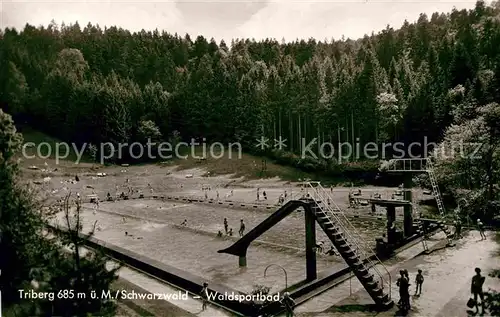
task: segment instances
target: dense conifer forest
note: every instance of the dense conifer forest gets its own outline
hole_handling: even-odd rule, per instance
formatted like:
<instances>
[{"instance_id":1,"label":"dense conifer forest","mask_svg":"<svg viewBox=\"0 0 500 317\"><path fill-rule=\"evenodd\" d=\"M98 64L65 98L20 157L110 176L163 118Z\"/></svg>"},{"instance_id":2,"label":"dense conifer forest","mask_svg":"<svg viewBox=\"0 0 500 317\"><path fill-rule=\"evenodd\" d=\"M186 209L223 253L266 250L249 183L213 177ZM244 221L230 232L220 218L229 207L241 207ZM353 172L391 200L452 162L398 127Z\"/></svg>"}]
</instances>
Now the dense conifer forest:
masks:
<instances>
[{"instance_id":1,"label":"dense conifer forest","mask_svg":"<svg viewBox=\"0 0 500 317\"><path fill-rule=\"evenodd\" d=\"M356 40L332 40L327 42L310 39L287 43L271 39L260 41L248 39L235 39L228 43L209 40L200 35L194 39L188 34L182 36L157 30L134 33L116 27L102 28L97 25L57 25L53 23L46 27L25 26L24 30L6 29L0 33L0 99L3 108L19 122L25 122L43 131L67 141L79 143L124 142L143 142L149 137L161 140L203 138L208 142L240 142L249 150L254 149L255 139L263 134L272 139L281 136L287 140L286 153L272 153L283 161L292 160L292 153L299 154L304 144L317 137L318 142L406 142L440 141L446 128L452 123L458 95L471 107L498 101L500 97L500 5L479 1L473 10L454 10L448 13L421 14L415 23L406 22L397 30L389 26L378 33ZM311 160L307 164L312 169L323 168L328 162Z\"/></svg>"}]
</instances>

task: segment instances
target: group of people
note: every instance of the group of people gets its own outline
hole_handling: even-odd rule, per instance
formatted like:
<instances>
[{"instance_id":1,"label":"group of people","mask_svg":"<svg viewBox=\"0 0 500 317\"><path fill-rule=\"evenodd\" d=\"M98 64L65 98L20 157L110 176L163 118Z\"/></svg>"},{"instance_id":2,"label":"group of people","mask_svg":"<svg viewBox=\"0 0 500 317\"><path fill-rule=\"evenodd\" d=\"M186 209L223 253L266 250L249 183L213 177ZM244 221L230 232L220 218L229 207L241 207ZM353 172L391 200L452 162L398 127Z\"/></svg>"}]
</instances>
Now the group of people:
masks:
<instances>
[{"instance_id":1,"label":"group of people","mask_svg":"<svg viewBox=\"0 0 500 317\"><path fill-rule=\"evenodd\" d=\"M350 191L348 195L349 205L350 208L354 208L361 204L359 198L355 198L355 196L361 196L362 194L362 193L360 189L359 189L355 192Z\"/></svg>"},{"instance_id":2,"label":"group of people","mask_svg":"<svg viewBox=\"0 0 500 317\"><path fill-rule=\"evenodd\" d=\"M257 188L256 193L256 200L259 201L263 200L267 201L268 200L268 196L265 190L261 192L261 188ZM287 191L285 190L278 198L278 202L279 204L283 204L287 199L289 195ZM208 191L211 191L210 187L201 187L204 192L204 196L207 201L209 198ZM234 194L233 189L224 196L224 198L228 198L233 196ZM216 191L216 200L220 200L220 195L219 191Z\"/></svg>"},{"instance_id":3,"label":"group of people","mask_svg":"<svg viewBox=\"0 0 500 317\"><path fill-rule=\"evenodd\" d=\"M257 188L257 201L260 201L260 188ZM267 195L265 191L264 192L263 190L262 195L265 201L266 199L267 201Z\"/></svg>"},{"instance_id":4,"label":"group of people","mask_svg":"<svg viewBox=\"0 0 500 317\"><path fill-rule=\"evenodd\" d=\"M483 288L485 277L481 275L481 269L476 267L475 272L476 274L472 277L471 286L471 298L468 303L469 307L476 307L476 313L479 313L479 305L481 306L483 315L485 312L484 295ZM407 312L411 309L410 296L409 288L411 287L409 274L408 270L404 269L400 271L400 276L397 281L397 285L399 288L400 299L398 304L400 309ZM285 293L280 303L285 307L287 316L293 316L293 310L295 303L288 292ZM419 269L415 277L415 296L420 296L422 292L422 286L424 281L424 277L421 269ZM208 304L209 296L208 284L204 283L200 294L203 302L202 305L202 310L206 310ZM481 302L477 302L479 298Z\"/></svg>"},{"instance_id":5,"label":"group of people","mask_svg":"<svg viewBox=\"0 0 500 317\"><path fill-rule=\"evenodd\" d=\"M257 188L256 196L256 200L259 201L261 200L261 194L263 198L265 200L269 199L268 198L266 191L262 191L262 194L260 188ZM278 198L278 202L280 205L285 203L284 202L287 200L288 196L289 196L287 191L286 190L281 194L280 194Z\"/></svg>"},{"instance_id":6,"label":"group of people","mask_svg":"<svg viewBox=\"0 0 500 317\"><path fill-rule=\"evenodd\" d=\"M279 196L278 200L279 204L283 204L286 200L288 196L288 195L287 191L283 191L285 192Z\"/></svg>"},{"instance_id":7,"label":"group of people","mask_svg":"<svg viewBox=\"0 0 500 317\"><path fill-rule=\"evenodd\" d=\"M225 195L225 198L228 198L234 195L234 193L232 189L230 192ZM216 191L216 199L218 200L220 199L220 195L219 191ZM206 198L208 197L206 193L204 194L206 194Z\"/></svg>"},{"instance_id":8,"label":"group of people","mask_svg":"<svg viewBox=\"0 0 500 317\"><path fill-rule=\"evenodd\" d=\"M485 312L485 308L483 286L485 281L485 277L481 275L481 268L475 268L475 274L472 278L471 285L471 297L467 305L471 308L475 306L476 310L476 315L479 311L479 305L481 307L483 315ZM409 291L411 284L408 270L404 269L400 271L400 276L396 283L399 288L400 299L398 304L401 310L408 312L411 308L410 297L410 293ZM286 316L293 316L293 310L295 303L287 291L285 293L281 301L282 305L286 308ZM424 282L423 270L419 269L415 277L415 296L420 296L422 293L422 286ZM200 294L203 301L202 310L206 310L209 297L208 284L204 283ZM477 302L479 298L481 302Z\"/></svg>"},{"instance_id":9,"label":"group of people","mask_svg":"<svg viewBox=\"0 0 500 317\"><path fill-rule=\"evenodd\" d=\"M453 238L457 240L462 238L462 221L459 216L457 216L454 222L455 231L453 235ZM477 217L476 224L477 230L478 230L480 234L481 240L486 240L487 238L485 232L484 224L479 217L478 219Z\"/></svg>"},{"instance_id":10,"label":"group of people","mask_svg":"<svg viewBox=\"0 0 500 317\"><path fill-rule=\"evenodd\" d=\"M485 314L485 310L486 306L484 302L485 297L484 295L483 286L485 282L485 277L481 275L481 268L475 268L475 274L471 280L471 297L467 304L471 308L476 307L476 314L479 313L479 306L481 306L482 314ZM399 306L402 311L407 311L411 309L409 289L411 285L408 271L405 269L400 271L400 276L397 281L397 285L399 288L399 296L400 294ZM424 281L424 277L420 268L415 278L415 296L420 296L422 292L422 286Z\"/></svg>"},{"instance_id":11,"label":"group of people","mask_svg":"<svg viewBox=\"0 0 500 317\"><path fill-rule=\"evenodd\" d=\"M315 245L315 251L318 253L332 256L336 255L335 256L339 255L334 246L332 245L331 245L329 250L325 251L324 246L324 241L321 241Z\"/></svg>"},{"instance_id":12,"label":"group of people","mask_svg":"<svg viewBox=\"0 0 500 317\"><path fill-rule=\"evenodd\" d=\"M227 218L224 218L223 223L225 234L228 236L232 236L233 234L233 229L229 227ZM239 232L238 232L240 237L243 237L246 227L244 222L242 218L240 221L240 225ZM219 229L217 236L218 234L218 237L222 237L223 233Z\"/></svg>"},{"instance_id":13,"label":"group of people","mask_svg":"<svg viewBox=\"0 0 500 317\"><path fill-rule=\"evenodd\" d=\"M411 285L410 283L410 279L408 270L404 269L405 270L400 270L400 276L397 281L397 286L399 287L399 291L400 299L398 304L401 310L406 311L411 310L410 295L409 289ZM416 289L415 290L415 296L420 296L422 292L422 286L424 281L424 277L420 268L415 278Z\"/></svg>"},{"instance_id":14,"label":"group of people","mask_svg":"<svg viewBox=\"0 0 500 317\"><path fill-rule=\"evenodd\" d=\"M203 187L202 185L202 191L204 191L204 196L205 200L208 200L209 198L208 191L210 191L212 190L210 186L208 186L204 185ZM226 193L224 197L226 199L231 197L234 195L234 191L232 190L229 191L231 192ZM216 191L216 200L219 201L220 199L220 193L217 189Z\"/></svg>"}]
</instances>

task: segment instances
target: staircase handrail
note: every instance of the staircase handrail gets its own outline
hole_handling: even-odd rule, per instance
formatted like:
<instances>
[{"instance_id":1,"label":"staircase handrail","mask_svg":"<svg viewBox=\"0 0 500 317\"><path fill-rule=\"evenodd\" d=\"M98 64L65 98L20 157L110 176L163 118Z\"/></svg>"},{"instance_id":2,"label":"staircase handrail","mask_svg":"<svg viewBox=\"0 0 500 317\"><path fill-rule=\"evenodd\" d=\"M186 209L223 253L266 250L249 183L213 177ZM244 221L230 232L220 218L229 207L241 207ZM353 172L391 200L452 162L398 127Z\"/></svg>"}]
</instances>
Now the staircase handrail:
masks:
<instances>
[{"instance_id":1,"label":"staircase handrail","mask_svg":"<svg viewBox=\"0 0 500 317\"><path fill-rule=\"evenodd\" d=\"M327 204L324 206L327 206L328 212L332 213L333 215L340 224L342 224L346 223L351 226L353 231L356 232L356 230L354 226L350 222L342 211L329 195L319 182L316 182L317 187L320 187L325 194L326 196L326 201L330 201L336 207L334 208L338 211L333 211L331 207ZM320 192L312 185L315 182L309 182L308 184L319 197L322 204L324 204L325 200L322 196ZM351 238L354 239L357 244L363 244L359 242L357 238L353 237ZM338 218L338 214L342 215L344 219L344 222L343 220Z\"/></svg>"},{"instance_id":2,"label":"staircase handrail","mask_svg":"<svg viewBox=\"0 0 500 317\"><path fill-rule=\"evenodd\" d=\"M324 188L325 187L322 187L320 183L317 183L318 187L322 189L322 191L326 194L327 198L331 201L337 211L337 212L333 211L331 207L327 206L328 211L331 213L335 215L341 215L344 221L350 228L351 232L353 232L359 237L361 236L360 235L357 230L352 224L346 216L345 214L340 208L333 200ZM351 237L359 247L365 247L364 243L359 241L359 238L356 237L351 235ZM371 255L376 257L376 254L370 249L368 249L371 254ZM341 221L342 223L342 219L338 219ZM363 249L367 249L366 247Z\"/></svg>"},{"instance_id":3,"label":"staircase handrail","mask_svg":"<svg viewBox=\"0 0 500 317\"><path fill-rule=\"evenodd\" d=\"M389 298L391 298L391 274L372 249L362 247L362 245L352 233L358 236L360 236L356 229L338 206L319 182L307 182L307 184L319 198L321 202L326 208L321 209L326 209L327 213L332 216L348 239L348 241L354 244L358 253L361 253L363 260L369 262L369 267L373 269L380 278L381 282L381 288L384 289L384 283L387 283L384 278L383 274L377 269L376 264L369 258L374 257L387 273L389 280L388 284L389 288ZM325 196L335 207L338 212L334 212L328 204L325 204ZM344 221L340 220L339 213L344 219ZM323 191L324 195L317 189L318 187ZM346 228L345 222L351 229ZM313 183L318 186L313 186Z\"/></svg>"},{"instance_id":4,"label":"staircase handrail","mask_svg":"<svg viewBox=\"0 0 500 317\"><path fill-rule=\"evenodd\" d=\"M389 272L377 256L371 249L364 247L363 243L359 241L359 240L356 236L360 237L360 235L355 228L342 211L325 190L318 181L317 187L321 188L327 197L335 207L338 211L334 212L330 206L326 205L327 213L334 217L343 230L344 233L348 239L354 245L357 252L362 255L364 261L366 261L369 263L369 267L373 269L380 278L381 284L382 289L384 289L385 280L382 273L377 269L376 264L369 258L374 257L384 269L388 275L389 279L389 297L391 292L391 277ZM312 186L315 192L319 196L322 203L324 202L324 198L318 190ZM343 221L338 216L339 214L344 218ZM346 223L350 229L346 228Z\"/></svg>"},{"instance_id":5,"label":"staircase handrail","mask_svg":"<svg viewBox=\"0 0 500 317\"><path fill-rule=\"evenodd\" d=\"M304 192L300 191L301 192L293 193L287 197L284 201L284 203L285 203L292 200L299 200L305 197L305 196Z\"/></svg>"}]
</instances>

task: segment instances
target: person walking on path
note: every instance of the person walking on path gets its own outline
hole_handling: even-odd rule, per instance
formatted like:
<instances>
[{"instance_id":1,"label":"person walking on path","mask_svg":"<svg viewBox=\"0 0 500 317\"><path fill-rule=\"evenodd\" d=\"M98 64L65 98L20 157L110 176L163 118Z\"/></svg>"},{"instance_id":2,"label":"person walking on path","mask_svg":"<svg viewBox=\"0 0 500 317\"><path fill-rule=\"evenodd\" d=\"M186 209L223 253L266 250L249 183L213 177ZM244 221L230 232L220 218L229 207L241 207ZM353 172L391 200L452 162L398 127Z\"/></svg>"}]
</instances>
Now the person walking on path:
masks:
<instances>
[{"instance_id":1,"label":"person walking on path","mask_svg":"<svg viewBox=\"0 0 500 317\"><path fill-rule=\"evenodd\" d=\"M422 289L422 285L424 281L424 277L423 276L422 271L423 270L419 269L415 279L416 287L415 295L421 295Z\"/></svg>"},{"instance_id":2,"label":"person walking on path","mask_svg":"<svg viewBox=\"0 0 500 317\"><path fill-rule=\"evenodd\" d=\"M281 301L282 305L284 305L286 312L286 317L293 317L294 314L293 311L295 305L295 301L291 298L289 292L285 292L283 297Z\"/></svg>"},{"instance_id":3,"label":"person walking on path","mask_svg":"<svg viewBox=\"0 0 500 317\"><path fill-rule=\"evenodd\" d=\"M477 226L481 236L481 240L486 240L486 236L484 232L484 225L480 219L479 217L477 220Z\"/></svg>"},{"instance_id":4,"label":"person walking on path","mask_svg":"<svg viewBox=\"0 0 500 317\"><path fill-rule=\"evenodd\" d=\"M404 272L407 283L406 298L407 309L409 310L411 309L410 298L409 290L411 285L410 283L410 279L408 270L406 269L404 269Z\"/></svg>"},{"instance_id":5,"label":"person walking on path","mask_svg":"<svg viewBox=\"0 0 500 317\"><path fill-rule=\"evenodd\" d=\"M240 222L240 226L239 233L240 237L243 237L245 229L245 225L243 221L243 219L241 219Z\"/></svg>"},{"instance_id":6,"label":"person walking on path","mask_svg":"<svg viewBox=\"0 0 500 317\"><path fill-rule=\"evenodd\" d=\"M475 268L476 275L473 276L471 282L471 293L473 297L475 303L476 311L476 315L479 311L478 298L478 296L481 301L482 314L486 313L485 312L484 295L483 290L483 286L485 281L485 277L481 275L481 269L479 268Z\"/></svg>"},{"instance_id":7,"label":"person walking on path","mask_svg":"<svg viewBox=\"0 0 500 317\"><path fill-rule=\"evenodd\" d=\"M205 311L207 307L209 298L208 293L208 283L204 283L203 286L202 291L201 289L200 295L203 301L202 306L202 311Z\"/></svg>"}]
</instances>

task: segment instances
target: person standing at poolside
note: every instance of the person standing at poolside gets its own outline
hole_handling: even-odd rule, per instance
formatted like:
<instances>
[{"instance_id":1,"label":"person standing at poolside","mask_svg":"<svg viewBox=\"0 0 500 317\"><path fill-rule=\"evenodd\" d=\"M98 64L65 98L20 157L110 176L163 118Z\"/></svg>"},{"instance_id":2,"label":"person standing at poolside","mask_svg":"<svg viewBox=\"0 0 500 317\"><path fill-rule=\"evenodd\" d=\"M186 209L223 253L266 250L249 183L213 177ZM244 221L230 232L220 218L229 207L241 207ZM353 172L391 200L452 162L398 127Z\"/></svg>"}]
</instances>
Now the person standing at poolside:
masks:
<instances>
[{"instance_id":1,"label":"person standing at poolside","mask_svg":"<svg viewBox=\"0 0 500 317\"><path fill-rule=\"evenodd\" d=\"M207 307L209 299L208 292L208 283L203 283L203 287L200 293L200 295L203 301L202 306L202 311L205 311Z\"/></svg>"},{"instance_id":2,"label":"person standing at poolside","mask_svg":"<svg viewBox=\"0 0 500 317\"><path fill-rule=\"evenodd\" d=\"M240 222L240 226L239 233L240 237L243 237L245 229L245 225L243 221L243 219L241 219Z\"/></svg>"},{"instance_id":3,"label":"person standing at poolside","mask_svg":"<svg viewBox=\"0 0 500 317\"><path fill-rule=\"evenodd\" d=\"M471 293L473 297L475 303L476 311L476 315L479 311L479 307L478 300L478 297L481 301L482 314L486 313L485 312L484 296L483 287L485 281L485 277L481 275L481 269L479 268L475 268L475 272L476 274L472 277L471 284Z\"/></svg>"},{"instance_id":4,"label":"person standing at poolside","mask_svg":"<svg viewBox=\"0 0 500 317\"><path fill-rule=\"evenodd\" d=\"M227 218L224 218L224 222L223 222L226 235L228 234L228 223Z\"/></svg>"}]
</instances>

